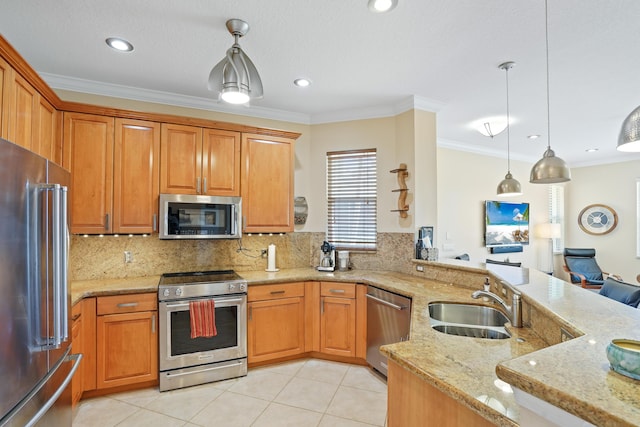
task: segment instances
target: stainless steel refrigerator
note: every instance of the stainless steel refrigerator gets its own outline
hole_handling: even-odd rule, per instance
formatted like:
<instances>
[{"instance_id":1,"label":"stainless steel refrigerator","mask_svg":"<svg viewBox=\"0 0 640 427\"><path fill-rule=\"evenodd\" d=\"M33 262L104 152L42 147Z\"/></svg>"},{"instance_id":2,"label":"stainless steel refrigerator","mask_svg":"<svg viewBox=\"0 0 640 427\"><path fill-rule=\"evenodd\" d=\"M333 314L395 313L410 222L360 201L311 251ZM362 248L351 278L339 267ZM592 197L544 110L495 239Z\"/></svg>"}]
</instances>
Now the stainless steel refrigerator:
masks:
<instances>
[{"instance_id":1,"label":"stainless steel refrigerator","mask_svg":"<svg viewBox=\"0 0 640 427\"><path fill-rule=\"evenodd\" d=\"M41 157L10 142L0 139L0 426L71 426L71 379L80 362L81 356L71 354L69 318L68 267L68 243L67 190L70 177L67 171Z\"/></svg>"}]
</instances>

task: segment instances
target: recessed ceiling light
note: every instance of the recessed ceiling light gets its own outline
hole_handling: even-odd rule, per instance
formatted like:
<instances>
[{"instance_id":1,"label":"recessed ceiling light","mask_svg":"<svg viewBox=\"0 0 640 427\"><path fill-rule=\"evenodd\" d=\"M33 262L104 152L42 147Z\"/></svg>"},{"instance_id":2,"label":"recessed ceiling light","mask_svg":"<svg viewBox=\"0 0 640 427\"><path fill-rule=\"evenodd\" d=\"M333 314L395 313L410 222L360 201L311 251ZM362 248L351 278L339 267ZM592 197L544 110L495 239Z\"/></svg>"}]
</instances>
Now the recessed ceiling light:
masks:
<instances>
[{"instance_id":1,"label":"recessed ceiling light","mask_svg":"<svg viewBox=\"0 0 640 427\"><path fill-rule=\"evenodd\" d=\"M532 134L534 135L528 135L527 138L533 140L537 139L541 136L537 134Z\"/></svg>"},{"instance_id":2,"label":"recessed ceiling light","mask_svg":"<svg viewBox=\"0 0 640 427\"><path fill-rule=\"evenodd\" d=\"M105 40L107 44L107 45L116 50L124 52L129 52L134 50L134 48L132 44L126 40L119 38L110 37Z\"/></svg>"},{"instance_id":3,"label":"recessed ceiling light","mask_svg":"<svg viewBox=\"0 0 640 427\"><path fill-rule=\"evenodd\" d=\"M589 153L594 152L596 152L600 149L596 148L591 148L584 150Z\"/></svg>"},{"instance_id":4,"label":"recessed ceiling light","mask_svg":"<svg viewBox=\"0 0 640 427\"><path fill-rule=\"evenodd\" d=\"M308 87L311 83L312 82L308 79L304 78L299 78L294 80L294 84L299 87Z\"/></svg>"},{"instance_id":5,"label":"recessed ceiling light","mask_svg":"<svg viewBox=\"0 0 640 427\"><path fill-rule=\"evenodd\" d=\"M382 13L387 12L391 10L397 6L398 0L368 0L368 6L371 11L377 13Z\"/></svg>"}]
</instances>

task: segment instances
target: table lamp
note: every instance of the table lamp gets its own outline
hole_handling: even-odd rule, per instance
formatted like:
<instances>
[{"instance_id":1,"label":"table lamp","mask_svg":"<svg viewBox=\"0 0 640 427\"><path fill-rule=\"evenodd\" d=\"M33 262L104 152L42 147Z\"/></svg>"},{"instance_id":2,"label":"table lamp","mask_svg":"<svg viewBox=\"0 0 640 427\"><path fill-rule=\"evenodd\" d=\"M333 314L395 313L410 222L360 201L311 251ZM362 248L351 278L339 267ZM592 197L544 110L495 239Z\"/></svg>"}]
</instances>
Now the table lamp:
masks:
<instances>
[{"instance_id":1,"label":"table lamp","mask_svg":"<svg viewBox=\"0 0 640 427\"><path fill-rule=\"evenodd\" d=\"M535 229L535 233L536 237L548 239L549 241L549 271L553 275L554 266L553 259L553 238L561 238L561 225L558 223L543 223L537 225Z\"/></svg>"}]
</instances>

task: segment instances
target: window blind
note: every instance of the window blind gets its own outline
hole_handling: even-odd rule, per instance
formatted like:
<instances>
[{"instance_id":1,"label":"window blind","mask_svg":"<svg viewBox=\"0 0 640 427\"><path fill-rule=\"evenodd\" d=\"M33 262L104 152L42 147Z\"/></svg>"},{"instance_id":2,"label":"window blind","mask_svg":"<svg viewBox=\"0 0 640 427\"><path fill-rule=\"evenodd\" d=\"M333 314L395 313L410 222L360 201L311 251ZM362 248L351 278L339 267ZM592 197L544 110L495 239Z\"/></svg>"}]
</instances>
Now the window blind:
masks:
<instances>
[{"instance_id":1,"label":"window blind","mask_svg":"<svg viewBox=\"0 0 640 427\"><path fill-rule=\"evenodd\" d=\"M376 149L331 152L327 152L327 200L328 209L327 240L339 249L354 250L377 250L377 194Z\"/></svg>"},{"instance_id":2,"label":"window blind","mask_svg":"<svg viewBox=\"0 0 640 427\"><path fill-rule=\"evenodd\" d=\"M561 224L561 237L553 239L553 253L562 253L564 249L564 187L560 185L550 185L548 192L548 200L549 204L548 207L549 223L557 223Z\"/></svg>"}]
</instances>

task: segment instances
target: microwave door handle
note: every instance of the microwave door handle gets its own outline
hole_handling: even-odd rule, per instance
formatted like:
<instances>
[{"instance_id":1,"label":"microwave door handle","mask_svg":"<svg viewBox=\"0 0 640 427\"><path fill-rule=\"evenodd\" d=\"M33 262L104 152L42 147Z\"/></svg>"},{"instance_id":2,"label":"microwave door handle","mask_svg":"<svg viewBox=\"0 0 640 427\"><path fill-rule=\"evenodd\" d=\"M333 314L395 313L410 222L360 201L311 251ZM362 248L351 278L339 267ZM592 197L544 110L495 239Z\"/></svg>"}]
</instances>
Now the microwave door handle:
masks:
<instances>
[{"instance_id":1,"label":"microwave door handle","mask_svg":"<svg viewBox=\"0 0 640 427\"><path fill-rule=\"evenodd\" d=\"M235 236L237 234L237 230L238 214L235 204L231 206L232 210L232 217L233 219L232 224L231 235Z\"/></svg>"}]
</instances>

